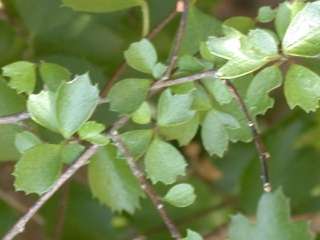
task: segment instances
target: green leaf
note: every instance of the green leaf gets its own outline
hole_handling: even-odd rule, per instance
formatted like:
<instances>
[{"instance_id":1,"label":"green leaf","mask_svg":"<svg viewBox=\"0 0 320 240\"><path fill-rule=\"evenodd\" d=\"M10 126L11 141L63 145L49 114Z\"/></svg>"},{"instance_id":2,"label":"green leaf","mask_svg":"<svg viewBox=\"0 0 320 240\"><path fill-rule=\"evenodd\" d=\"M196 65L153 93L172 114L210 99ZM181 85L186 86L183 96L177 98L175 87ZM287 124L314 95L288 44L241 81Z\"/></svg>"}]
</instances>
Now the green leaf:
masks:
<instances>
[{"instance_id":1,"label":"green leaf","mask_svg":"<svg viewBox=\"0 0 320 240\"><path fill-rule=\"evenodd\" d=\"M143 102L139 108L133 113L132 118L133 121L138 124L147 124L151 122L151 109L148 103L149 102Z\"/></svg>"},{"instance_id":2,"label":"green leaf","mask_svg":"<svg viewBox=\"0 0 320 240\"><path fill-rule=\"evenodd\" d=\"M105 130L105 126L103 124L95 122L96 121L89 121L82 125L82 126L78 131L78 132L80 139L88 141L94 144L101 145L106 145L110 142L109 141L108 137L102 134L101 133Z\"/></svg>"},{"instance_id":3,"label":"green leaf","mask_svg":"<svg viewBox=\"0 0 320 240\"><path fill-rule=\"evenodd\" d=\"M231 27L245 34L251 29L254 28L255 24L255 23L252 18L241 16L235 16L237 17L232 17L224 21L223 24L229 27Z\"/></svg>"},{"instance_id":4,"label":"green leaf","mask_svg":"<svg viewBox=\"0 0 320 240\"><path fill-rule=\"evenodd\" d=\"M194 99L192 106L192 109L196 111L207 111L212 108L211 104L211 100L205 89L199 84L195 84L196 88L194 92L193 91Z\"/></svg>"},{"instance_id":5,"label":"green leaf","mask_svg":"<svg viewBox=\"0 0 320 240\"><path fill-rule=\"evenodd\" d=\"M147 150L149 146L152 139L153 133L153 131L149 129L144 129L146 130L135 130L126 132L122 134L121 135L122 139L129 151L134 157L136 159L142 157Z\"/></svg>"},{"instance_id":6,"label":"green leaf","mask_svg":"<svg viewBox=\"0 0 320 240\"><path fill-rule=\"evenodd\" d=\"M0 116L4 116L24 111L25 109L25 99L22 95L18 95L17 92L7 86L3 79L0 78Z\"/></svg>"},{"instance_id":7,"label":"green leaf","mask_svg":"<svg viewBox=\"0 0 320 240\"><path fill-rule=\"evenodd\" d=\"M260 29L254 29L256 30L251 30L248 35L246 44L248 44L250 48L248 49L252 49L263 56L274 56L278 54L278 46L279 42L274 33L268 30Z\"/></svg>"},{"instance_id":8,"label":"green leaf","mask_svg":"<svg viewBox=\"0 0 320 240\"><path fill-rule=\"evenodd\" d=\"M158 115L157 117L158 125L163 126L169 126L183 124L189 120L195 115L195 111L191 110L192 103L193 101L193 97L192 93L185 94L181 95L172 95L170 89L166 89L161 95L158 104Z\"/></svg>"},{"instance_id":9,"label":"green leaf","mask_svg":"<svg viewBox=\"0 0 320 240\"><path fill-rule=\"evenodd\" d=\"M192 204L193 204L196 199L196 195L195 195L193 186L189 184L182 183L174 186L168 191L164 197L164 200L172 205L176 207L180 207L181 208L186 207Z\"/></svg>"},{"instance_id":10,"label":"green leaf","mask_svg":"<svg viewBox=\"0 0 320 240\"><path fill-rule=\"evenodd\" d=\"M147 96L148 91L151 83L151 81L147 79L125 79L115 84L111 89L108 97L110 101L110 107L112 111L129 114L137 110L144 101Z\"/></svg>"},{"instance_id":11,"label":"green leaf","mask_svg":"<svg viewBox=\"0 0 320 240\"><path fill-rule=\"evenodd\" d=\"M20 156L19 152L15 146L15 138L18 133L22 131L21 127L20 127L16 125L0 125L0 153L1 151L0 158L0 162L4 161L8 161L17 160Z\"/></svg>"},{"instance_id":12,"label":"green leaf","mask_svg":"<svg viewBox=\"0 0 320 240\"><path fill-rule=\"evenodd\" d=\"M203 240L202 236L196 232L193 231L189 229L187 231L187 237L182 240Z\"/></svg>"},{"instance_id":13,"label":"green leaf","mask_svg":"<svg viewBox=\"0 0 320 240\"><path fill-rule=\"evenodd\" d=\"M260 7L258 13L257 20L262 23L267 23L273 21L273 19L274 19L276 15L276 11L269 6L262 6L264 7Z\"/></svg>"},{"instance_id":14,"label":"green leaf","mask_svg":"<svg viewBox=\"0 0 320 240\"><path fill-rule=\"evenodd\" d=\"M182 55L178 60L177 65L179 73L196 73L201 71L208 70L211 68L212 68L212 64L205 61L197 58L193 56L189 55Z\"/></svg>"},{"instance_id":15,"label":"green leaf","mask_svg":"<svg viewBox=\"0 0 320 240\"><path fill-rule=\"evenodd\" d=\"M73 80L62 84L59 88L56 93L48 91L43 91L38 94L34 94L30 95L27 104L28 111L35 122L53 131L61 133L66 138L70 137L90 118L98 103L99 99L98 87L91 85L88 73L77 77Z\"/></svg>"},{"instance_id":16,"label":"green leaf","mask_svg":"<svg viewBox=\"0 0 320 240\"><path fill-rule=\"evenodd\" d=\"M145 158L145 166L148 176L154 184L158 182L161 182L165 184L171 184L175 182L178 176L182 176L186 174L186 162L184 158L181 154L175 147L168 143L163 141L156 137L152 142L147 151Z\"/></svg>"},{"instance_id":17,"label":"green leaf","mask_svg":"<svg viewBox=\"0 0 320 240\"><path fill-rule=\"evenodd\" d=\"M59 176L62 168L62 163L60 155L61 147L60 145L46 144L39 144L25 151L21 158L17 163L13 174L15 177L15 183L14 183L16 191L23 191L27 193L36 193L40 195L44 193L50 189Z\"/></svg>"},{"instance_id":18,"label":"green leaf","mask_svg":"<svg viewBox=\"0 0 320 240\"><path fill-rule=\"evenodd\" d=\"M27 150L37 145L42 143L42 142L37 136L32 133L28 131L24 131L22 132L17 134L15 138L15 145L17 149L21 154L25 152Z\"/></svg>"},{"instance_id":19,"label":"green leaf","mask_svg":"<svg viewBox=\"0 0 320 240\"><path fill-rule=\"evenodd\" d=\"M41 62L39 69L39 72L42 80L46 85L50 91L56 91L61 84L66 81L70 80L71 74L67 69L59 65L51 63Z\"/></svg>"},{"instance_id":20,"label":"green leaf","mask_svg":"<svg viewBox=\"0 0 320 240\"><path fill-rule=\"evenodd\" d=\"M305 67L301 65L294 64L290 66L290 67L286 75L285 83L284 88L286 99L290 108L292 109L296 106L299 106L307 112L314 111L319 107L320 91L320 78L317 74Z\"/></svg>"},{"instance_id":21,"label":"green leaf","mask_svg":"<svg viewBox=\"0 0 320 240\"><path fill-rule=\"evenodd\" d=\"M215 154L220 157L224 157L223 156L228 147L229 138L227 128L238 128L240 127L238 122L235 118L228 114L216 111L217 110L212 110L207 113L202 125L201 135L203 144L207 152L211 155Z\"/></svg>"},{"instance_id":22,"label":"green leaf","mask_svg":"<svg viewBox=\"0 0 320 240\"><path fill-rule=\"evenodd\" d=\"M311 3L307 3L305 7L300 11L296 15L291 22L287 30L283 39L283 47L284 53L289 55L298 56L314 57L320 54L320 1L316 1Z\"/></svg>"},{"instance_id":23,"label":"green leaf","mask_svg":"<svg viewBox=\"0 0 320 240\"><path fill-rule=\"evenodd\" d=\"M258 73L256 75L253 79L248 88L245 101L248 108L252 115L255 116L262 114L262 115L266 113L266 111L274 105L274 99L269 97L269 93L273 90L279 87L282 83L282 75L281 71L278 66L273 66L267 67L262 70Z\"/></svg>"},{"instance_id":24,"label":"green leaf","mask_svg":"<svg viewBox=\"0 0 320 240\"><path fill-rule=\"evenodd\" d=\"M167 66L161 63L157 63L156 66L155 64L152 70L152 74L155 79L161 79L161 78L164 74L167 69Z\"/></svg>"},{"instance_id":25,"label":"green leaf","mask_svg":"<svg viewBox=\"0 0 320 240\"><path fill-rule=\"evenodd\" d=\"M205 14L198 9L194 6L191 6L189 10L185 35L182 41L181 47L179 55L189 54L192 55L199 51L199 46L202 41L206 41L209 36L215 35L221 33L221 23L216 19L209 15Z\"/></svg>"},{"instance_id":26,"label":"green leaf","mask_svg":"<svg viewBox=\"0 0 320 240\"><path fill-rule=\"evenodd\" d=\"M83 75L77 76L73 81L64 83L59 89L57 93L56 100L56 113L58 123L60 127L61 132L65 138L69 138L71 136L90 118L98 103L99 99L99 91L97 87L92 85L88 73Z\"/></svg>"},{"instance_id":27,"label":"green leaf","mask_svg":"<svg viewBox=\"0 0 320 240\"><path fill-rule=\"evenodd\" d=\"M139 198L143 196L143 193L136 178L132 174L125 160L116 158L116 150L114 146L109 145L99 149L97 153L92 158L89 165L88 174L90 188L93 195L102 203L110 207L114 211L125 211L132 214L140 205L139 202Z\"/></svg>"},{"instance_id":28,"label":"green leaf","mask_svg":"<svg viewBox=\"0 0 320 240\"><path fill-rule=\"evenodd\" d=\"M18 93L22 93L24 92L30 94L33 92L35 86L36 80L36 65L33 63L25 61L19 61L2 67L3 75L4 76L9 78L10 79L9 86L14 89L16 89Z\"/></svg>"},{"instance_id":29,"label":"green leaf","mask_svg":"<svg viewBox=\"0 0 320 240\"><path fill-rule=\"evenodd\" d=\"M47 91L43 91L38 94L31 94L28 99L27 104L27 109L32 119L39 124L44 127L56 132L59 132L59 128L56 113L56 97L54 93Z\"/></svg>"},{"instance_id":30,"label":"green leaf","mask_svg":"<svg viewBox=\"0 0 320 240\"><path fill-rule=\"evenodd\" d=\"M142 5L144 1L142 0L89 0L91 1L83 0L63 0L64 7L65 6L70 7L75 10L78 11L95 12L99 13L104 12L111 12L129 8Z\"/></svg>"},{"instance_id":31,"label":"green leaf","mask_svg":"<svg viewBox=\"0 0 320 240\"><path fill-rule=\"evenodd\" d=\"M68 143L70 144L62 145L61 146L61 158L62 162L66 164L70 164L75 160L78 158L85 148L85 147L77 143Z\"/></svg>"},{"instance_id":32,"label":"green leaf","mask_svg":"<svg viewBox=\"0 0 320 240\"><path fill-rule=\"evenodd\" d=\"M202 82L210 94L215 98L217 102L221 104L225 104L230 103L233 98L232 94L231 94L226 85L220 79L216 78L206 78L202 80Z\"/></svg>"},{"instance_id":33,"label":"green leaf","mask_svg":"<svg viewBox=\"0 0 320 240\"><path fill-rule=\"evenodd\" d=\"M129 49L124 52L124 55L128 65L137 70L146 73L152 74L157 62L157 53L154 47L150 41L146 39L142 39L141 41L133 43L130 45Z\"/></svg>"},{"instance_id":34,"label":"green leaf","mask_svg":"<svg viewBox=\"0 0 320 240\"><path fill-rule=\"evenodd\" d=\"M287 0L279 5L275 19L275 28L278 35L280 39L283 39L284 36L290 23L292 17L291 12L291 7L289 2Z\"/></svg>"},{"instance_id":35,"label":"green leaf","mask_svg":"<svg viewBox=\"0 0 320 240\"><path fill-rule=\"evenodd\" d=\"M312 240L313 238L310 233L309 224L303 221L293 222L290 219L290 210L288 201L280 189L273 193L264 193L259 202L257 213L257 223L255 224L251 223L247 218L242 215L237 215L232 218L231 225L229 231L229 236L230 240L260 240L273 239L308 240Z\"/></svg>"},{"instance_id":36,"label":"green leaf","mask_svg":"<svg viewBox=\"0 0 320 240\"><path fill-rule=\"evenodd\" d=\"M196 115L195 116L186 122L182 124L175 126L162 127L160 126L158 130L161 135L167 140L177 140L180 146L184 146L188 144L195 136L197 132L199 125L199 117L200 116Z\"/></svg>"}]
</instances>

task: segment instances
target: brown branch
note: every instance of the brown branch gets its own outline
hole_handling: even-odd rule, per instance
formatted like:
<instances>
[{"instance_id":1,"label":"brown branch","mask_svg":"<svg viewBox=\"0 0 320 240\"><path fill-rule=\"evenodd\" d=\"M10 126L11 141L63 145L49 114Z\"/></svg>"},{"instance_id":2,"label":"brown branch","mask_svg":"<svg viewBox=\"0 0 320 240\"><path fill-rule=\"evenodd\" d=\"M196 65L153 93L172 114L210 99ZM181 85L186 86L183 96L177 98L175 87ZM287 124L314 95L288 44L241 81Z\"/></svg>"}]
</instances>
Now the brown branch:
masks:
<instances>
[{"instance_id":1,"label":"brown branch","mask_svg":"<svg viewBox=\"0 0 320 240\"><path fill-rule=\"evenodd\" d=\"M121 76L125 71L127 67L127 65L125 61L118 66L111 78L105 85L102 90L100 96L102 97L100 98L105 98L108 94L112 86ZM155 38L177 15L177 12L174 10L148 34L146 38L150 39L151 40Z\"/></svg>"},{"instance_id":2,"label":"brown branch","mask_svg":"<svg viewBox=\"0 0 320 240\"><path fill-rule=\"evenodd\" d=\"M62 235L65 221L65 214L67 207L69 199L70 188L70 184L68 183L67 183L62 187L61 198L58 206L57 213L57 219L55 228L54 232L54 236L53 239L58 240L60 240Z\"/></svg>"},{"instance_id":3,"label":"brown branch","mask_svg":"<svg viewBox=\"0 0 320 240\"><path fill-rule=\"evenodd\" d=\"M173 70L175 68L177 61L183 38L186 30L188 17L189 11L189 0L178 0L177 3L177 12L182 12L182 14L179 25L174 44L170 54L169 63L168 67L162 79L162 80L166 80L170 78Z\"/></svg>"},{"instance_id":4,"label":"brown branch","mask_svg":"<svg viewBox=\"0 0 320 240\"><path fill-rule=\"evenodd\" d=\"M111 139L112 139L116 146L126 159L129 166L132 172L139 182L141 187L150 199L152 203L157 210L160 216L164 222L168 229L172 237L173 238L178 240L182 238L181 234L179 230L175 224L166 211L163 202L147 179L142 171L139 167L120 136L117 130L112 129L109 135Z\"/></svg>"},{"instance_id":5,"label":"brown branch","mask_svg":"<svg viewBox=\"0 0 320 240\"><path fill-rule=\"evenodd\" d=\"M30 118L29 114L25 112L21 112L23 113L13 114L15 115L10 115L2 117L0 117L0 124L13 124Z\"/></svg>"},{"instance_id":6,"label":"brown branch","mask_svg":"<svg viewBox=\"0 0 320 240\"><path fill-rule=\"evenodd\" d=\"M92 145L87 148L79 158L67 169L53 185L50 190L41 196L33 206L29 209L25 215L21 217L18 221L7 233L3 238L3 240L11 240L15 238L19 234L24 231L26 225L30 220L47 201L59 190L62 185L72 177L75 173L79 169L86 164L90 158L97 152L98 146L96 145Z\"/></svg>"},{"instance_id":7,"label":"brown branch","mask_svg":"<svg viewBox=\"0 0 320 240\"><path fill-rule=\"evenodd\" d=\"M15 199L14 197L0 189L0 199L4 201L6 204L15 209L19 212L24 213L28 211L28 207L24 205ZM44 220L41 215L36 214L32 217L31 221L32 220L37 223L37 224L42 225L44 224Z\"/></svg>"},{"instance_id":8,"label":"brown branch","mask_svg":"<svg viewBox=\"0 0 320 240\"><path fill-rule=\"evenodd\" d=\"M233 94L236 100L244 114L248 122L248 126L250 127L253 137L256 149L259 155L260 162L261 168L261 178L263 186L263 190L266 192L271 192L272 190L272 186L270 182L269 175L268 167L268 163L267 163L270 157L270 153L268 152L266 147L258 130L258 128L254 119L252 118L250 113L244 101L235 86L228 80L223 80L226 85L231 93Z\"/></svg>"}]
</instances>

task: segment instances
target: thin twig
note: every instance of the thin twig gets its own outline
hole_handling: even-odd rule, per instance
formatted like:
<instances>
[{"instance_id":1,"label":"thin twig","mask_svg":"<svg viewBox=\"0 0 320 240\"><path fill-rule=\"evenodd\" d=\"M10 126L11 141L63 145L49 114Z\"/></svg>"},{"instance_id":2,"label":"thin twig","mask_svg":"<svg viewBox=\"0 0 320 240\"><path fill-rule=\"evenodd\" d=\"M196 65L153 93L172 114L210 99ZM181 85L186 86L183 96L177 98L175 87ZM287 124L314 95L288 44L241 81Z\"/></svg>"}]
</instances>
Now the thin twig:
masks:
<instances>
[{"instance_id":1,"label":"thin twig","mask_svg":"<svg viewBox=\"0 0 320 240\"><path fill-rule=\"evenodd\" d=\"M173 47L170 54L169 63L168 67L162 79L162 80L166 80L170 78L173 71L175 67L177 62L178 56L182 43L183 38L186 30L188 17L189 9L189 0L178 0L177 3L177 11L182 11L182 13L178 29Z\"/></svg>"},{"instance_id":2,"label":"thin twig","mask_svg":"<svg viewBox=\"0 0 320 240\"><path fill-rule=\"evenodd\" d=\"M18 221L8 232L3 238L3 240L11 240L15 238L19 234L24 231L26 225L30 220L47 201L59 190L61 186L75 174L75 172L87 163L90 158L97 152L98 146L96 145L92 145L87 148L79 158L67 169L53 185L49 191L42 195L32 207L28 211L25 215L21 217Z\"/></svg>"},{"instance_id":3,"label":"thin twig","mask_svg":"<svg viewBox=\"0 0 320 240\"><path fill-rule=\"evenodd\" d=\"M0 117L0 124L13 124L30 118L29 114L25 112L21 112L23 113L13 114L15 115L10 115L2 117Z\"/></svg>"},{"instance_id":4,"label":"thin twig","mask_svg":"<svg viewBox=\"0 0 320 240\"><path fill-rule=\"evenodd\" d=\"M169 217L162 201L152 186L146 178L134 159L133 155L129 151L119 134L117 130L112 129L109 135L111 139L112 139L116 146L126 159L129 166L132 172L139 181L141 187L148 196L152 203L159 213L159 214L169 230L172 237L173 238L178 240L182 238L181 234L179 230L171 218Z\"/></svg>"},{"instance_id":5,"label":"thin twig","mask_svg":"<svg viewBox=\"0 0 320 240\"><path fill-rule=\"evenodd\" d=\"M118 66L111 78L105 85L102 90L100 96L102 97L100 98L105 98L108 94L110 90L114 83L115 82L118 80L125 71L127 67L127 65L125 61ZM177 12L174 10L148 34L146 38L150 39L151 40L155 38L177 15Z\"/></svg>"},{"instance_id":6,"label":"thin twig","mask_svg":"<svg viewBox=\"0 0 320 240\"><path fill-rule=\"evenodd\" d=\"M62 188L61 194L61 198L59 204L57 212L57 219L55 228L54 232L54 236L53 239L56 240L60 240L63 233L64 226L65 220L65 215L69 199L70 187L70 183L66 183Z\"/></svg>"},{"instance_id":7,"label":"thin twig","mask_svg":"<svg viewBox=\"0 0 320 240\"><path fill-rule=\"evenodd\" d=\"M0 199L2 200L8 205L13 208L17 210L18 212L25 213L28 211L28 207L24 205L15 199L14 197L0 189ZM42 225L44 224L44 220L41 215L36 214L32 217L31 221L32 220L37 223L37 224Z\"/></svg>"},{"instance_id":8,"label":"thin twig","mask_svg":"<svg viewBox=\"0 0 320 240\"><path fill-rule=\"evenodd\" d=\"M252 118L250 113L244 101L235 86L228 80L223 80L229 90L234 96L241 109L245 115L246 118L248 122L248 126L250 127L253 137L256 148L259 155L260 162L261 168L261 178L263 186L263 190L266 192L271 192L272 190L272 185L271 185L269 177L268 164L267 162L271 156L266 147L260 135L254 119Z\"/></svg>"}]
</instances>

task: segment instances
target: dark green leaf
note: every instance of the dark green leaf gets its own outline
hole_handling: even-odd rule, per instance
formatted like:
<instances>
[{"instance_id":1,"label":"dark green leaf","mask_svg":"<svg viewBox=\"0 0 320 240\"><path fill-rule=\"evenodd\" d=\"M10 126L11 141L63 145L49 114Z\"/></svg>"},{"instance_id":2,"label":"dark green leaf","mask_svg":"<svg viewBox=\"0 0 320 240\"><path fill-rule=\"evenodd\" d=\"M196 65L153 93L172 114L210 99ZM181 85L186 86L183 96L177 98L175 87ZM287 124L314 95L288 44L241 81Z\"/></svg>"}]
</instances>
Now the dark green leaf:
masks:
<instances>
[{"instance_id":1,"label":"dark green leaf","mask_svg":"<svg viewBox=\"0 0 320 240\"><path fill-rule=\"evenodd\" d=\"M187 165L184 158L181 154L175 147L168 143L157 138L153 140L153 141L149 147L145 157L145 166L148 176L154 184L158 182L161 182L165 184L171 184L175 182L178 176L182 176L186 174L185 170Z\"/></svg>"},{"instance_id":2,"label":"dark green leaf","mask_svg":"<svg viewBox=\"0 0 320 240\"><path fill-rule=\"evenodd\" d=\"M232 17L224 21L223 24L229 27L235 28L236 29L241 32L245 34L249 32L250 29L254 28L255 24L255 23L252 18L241 16L235 16L237 17Z\"/></svg>"},{"instance_id":3,"label":"dark green leaf","mask_svg":"<svg viewBox=\"0 0 320 240\"><path fill-rule=\"evenodd\" d=\"M89 182L92 193L100 202L107 205L114 211L125 211L132 213L140 206L139 199L143 194L143 193L136 178L132 174L126 162L122 159L116 159L116 150L113 146L109 145L99 149L99 150L90 161L88 173Z\"/></svg>"},{"instance_id":4,"label":"dark green leaf","mask_svg":"<svg viewBox=\"0 0 320 240\"><path fill-rule=\"evenodd\" d=\"M111 89L108 97L110 101L111 107L110 105L112 111L116 111L121 113L125 113L129 114L137 110L144 101L147 95L151 82L150 80L146 79L125 79L115 84Z\"/></svg>"},{"instance_id":5,"label":"dark green leaf","mask_svg":"<svg viewBox=\"0 0 320 240\"><path fill-rule=\"evenodd\" d=\"M51 63L41 62L39 69L39 72L42 80L46 85L50 91L56 91L61 84L62 83L66 81L70 80L71 74L67 69L59 65Z\"/></svg>"}]
</instances>

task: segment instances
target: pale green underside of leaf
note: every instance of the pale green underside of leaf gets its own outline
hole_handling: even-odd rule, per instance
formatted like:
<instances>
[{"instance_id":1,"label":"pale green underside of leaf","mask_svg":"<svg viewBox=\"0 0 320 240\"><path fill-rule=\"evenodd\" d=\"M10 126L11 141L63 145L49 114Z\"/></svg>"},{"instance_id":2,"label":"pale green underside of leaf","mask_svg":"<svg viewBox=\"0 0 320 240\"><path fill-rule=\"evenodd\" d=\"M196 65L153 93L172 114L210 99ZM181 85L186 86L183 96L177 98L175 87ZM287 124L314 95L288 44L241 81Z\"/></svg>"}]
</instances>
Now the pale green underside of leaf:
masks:
<instances>
[{"instance_id":1,"label":"pale green underside of leaf","mask_svg":"<svg viewBox=\"0 0 320 240\"><path fill-rule=\"evenodd\" d=\"M216 78L206 78L202 80L203 83L212 96L214 96L214 97L218 103L222 104L226 104L231 102L233 98L232 94L231 94L226 85L220 79Z\"/></svg>"},{"instance_id":2,"label":"pale green underside of leaf","mask_svg":"<svg viewBox=\"0 0 320 240\"><path fill-rule=\"evenodd\" d=\"M62 168L62 163L60 155L61 149L61 145L45 144L39 144L25 151L21 158L17 163L13 174L15 177L15 181L14 186L17 191L23 191L27 194L32 193L36 193L40 195L47 191L53 184L58 178Z\"/></svg>"},{"instance_id":3,"label":"pale green underside of leaf","mask_svg":"<svg viewBox=\"0 0 320 240\"><path fill-rule=\"evenodd\" d=\"M275 19L275 28L278 35L280 39L284 39L283 38L290 23L292 15L291 12L291 7L289 2L287 1L286 1L278 5L277 13Z\"/></svg>"},{"instance_id":4,"label":"pale green underside of leaf","mask_svg":"<svg viewBox=\"0 0 320 240\"><path fill-rule=\"evenodd\" d=\"M15 145L17 149L20 153L23 153L30 148L31 148L36 145L41 144L42 142L37 136L32 133L28 131L24 131L22 132L17 134L15 138Z\"/></svg>"},{"instance_id":5,"label":"pale green underside of leaf","mask_svg":"<svg viewBox=\"0 0 320 240\"><path fill-rule=\"evenodd\" d=\"M143 102L140 106L132 115L132 119L135 123L140 124L146 124L150 123L152 115L151 109L149 104L147 103L149 102Z\"/></svg>"},{"instance_id":6,"label":"pale green underside of leaf","mask_svg":"<svg viewBox=\"0 0 320 240\"><path fill-rule=\"evenodd\" d=\"M104 12L109 12L116 11L133 7L138 6L143 4L143 0L93 0L87 1L89 0L63 0L63 5L69 7L70 7L77 11L95 12L99 13Z\"/></svg>"},{"instance_id":7,"label":"pale green underside of leaf","mask_svg":"<svg viewBox=\"0 0 320 240\"><path fill-rule=\"evenodd\" d=\"M178 176L184 176L186 173L186 168L187 164L184 158L181 154L175 147L168 143L156 138L152 142L147 151L145 158L145 165L146 171L148 176L154 184L158 182L161 182L165 184L171 184L176 181Z\"/></svg>"},{"instance_id":8,"label":"pale green underside of leaf","mask_svg":"<svg viewBox=\"0 0 320 240\"><path fill-rule=\"evenodd\" d=\"M27 104L28 111L35 122L53 131L61 133L66 138L71 137L82 125L85 122L90 118L98 103L99 99L98 87L91 85L88 73L77 77L72 81L64 83L59 87L56 93L48 91L43 91L38 94L34 94L30 95Z\"/></svg>"},{"instance_id":9,"label":"pale green underside of leaf","mask_svg":"<svg viewBox=\"0 0 320 240\"><path fill-rule=\"evenodd\" d=\"M132 113L138 109L144 101L147 95L151 82L150 80L146 79L124 79L114 85L111 89L108 97L110 101L110 109L117 112L122 113L128 114Z\"/></svg>"},{"instance_id":10,"label":"pale green underside of leaf","mask_svg":"<svg viewBox=\"0 0 320 240\"><path fill-rule=\"evenodd\" d=\"M254 117L260 114L264 114L268 109L273 107L274 103L274 99L269 97L269 93L273 90L278 87L282 84L282 74L280 70L277 66L271 66L264 69L257 73L251 82L248 88L245 101L249 110Z\"/></svg>"},{"instance_id":11,"label":"pale green underside of leaf","mask_svg":"<svg viewBox=\"0 0 320 240\"><path fill-rule=\"evenodd\" d=\"M294 17L287 30L283 40L283 48L285 53L289 55L300 56L312 57L316 56L320 54L320 1L315 1L317 2L307 3L305 7Z\"/></svg>"},{"instance_id":12,"label":"pale green underside of leaf","mask_svg":"<svg viewBox=\"0 0 320 240\"><path fill-rule=\"evenodd\" d=\"M201 134L203 145L207 152L211 155L215 154L220 157L223 156L228 147L229 139L227 128L231 128L235 129L240 127L240 126L236 119L231 116L231 115L214 110L210 110L212 111L208 112L202 124Z\"/></svg>"},{"instance_id":13,"label":"pale green underside of leaf","mask_svg":"<svg viewBox=\"0 0 320 240\"><path fill-rule=\"evenodd\" d=\"M237 215L233 217L229 231L230 240L269 240L273 239L290 240L312 240L308 224L305 222L292 222L290 219L290 212L288 200L286 199L281 190L279 190L273 193L265 193L260 200L259 203L257 215L257 223L255 224L251 223L247 218L241 215Z\"/></svg>"},{"instance_id":14,"label":"pale green underside of leaf","mask_svg":"<svg viewBox=\"0 0 320 240\"><path fill-rule=\"evenodd\" d=\"M295 106L299 106L307 112L314 111L319 107L320 93L320 77L316 73L301 65L292 64L290 67L286 75L284 87L285 95L289 106L292 110Z\"/></svg>"},{"instance_id":15,"label":"pale green underside of leaf","mask_svg":"<svg viewBox=\"0 0 320 240\"><path fill-rule=\"evenodd\" d=\"M126 162L122 159L116 159L116 150L114 146L109 145L99 149L98 151L91 160L89 166L88 174L90 187L93 195L102 203L110 207L114 211L119 211L117 212L125 211L132 214L135 210L140 207L139 199L144 195L136 179L132 174Z\"/></svg>"},{"instance_id":16,"label":"pale green underside of leaf","mask_svg":"<svg viewBox=\"0 0 320 240\"><path fill-rule=\"evenodd\" d=\"M187 234L186 238L183 238L183 240L203 240L202 236L196 232L193 231L189 229L187 230Z\"/></svg>"}]
</instances>

